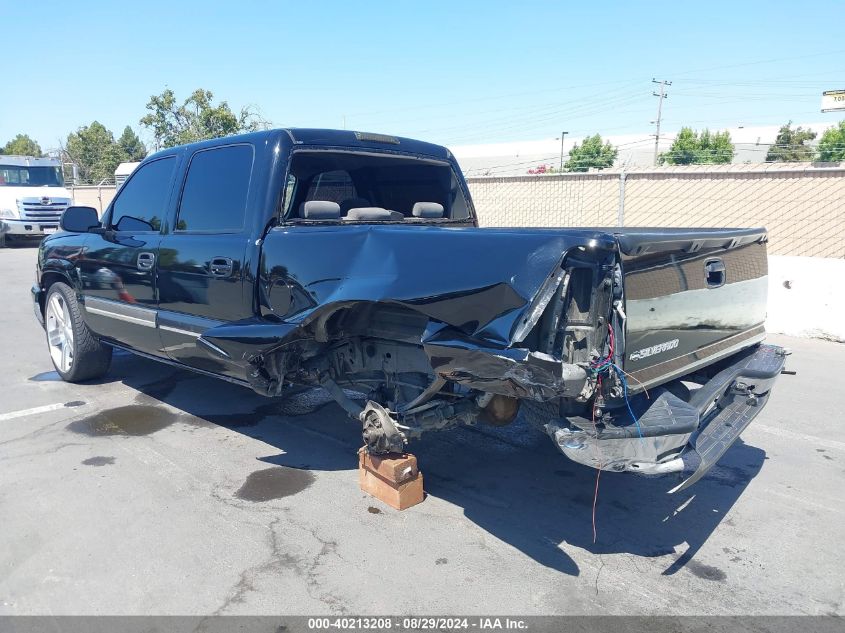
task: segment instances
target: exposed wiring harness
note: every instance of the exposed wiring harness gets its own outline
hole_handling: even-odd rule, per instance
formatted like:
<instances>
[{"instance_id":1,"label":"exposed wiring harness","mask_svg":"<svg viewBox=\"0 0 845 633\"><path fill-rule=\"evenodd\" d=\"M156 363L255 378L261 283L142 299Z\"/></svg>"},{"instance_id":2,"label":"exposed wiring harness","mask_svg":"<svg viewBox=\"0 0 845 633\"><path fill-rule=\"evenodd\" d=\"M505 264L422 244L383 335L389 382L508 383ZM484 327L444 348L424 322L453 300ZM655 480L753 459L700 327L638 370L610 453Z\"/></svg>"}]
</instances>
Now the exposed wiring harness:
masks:
<instances>
[{"instance_id":1,"label":"exposed wiring harness","mask_svg":"<svg viewBox=\"0 0 845 633\"><path fill-rule=\"evenodd\" d=\"M591 362L590 367L597 378L598 391L600 394L601 379L603 375L611 375L611 370L617 375L623 389L623 396L627 409L633 420L636 426L640 439L644 438L639 421L632 408L628 393L628 384L626 379L624 370L613 362L614 358L614 349L615 339L612 325L608 324L608 354L604 357Z\"/></svg>"},{"instance_id":2,"label":"exposed wiring harness","mask_svg":"<svg viewBox=\"0 0 845 633\"><path fill-rule=\"evenodd\" d=\"M608 324L608 354L603 358L597 359L591 363L591 369L597 373L613 362L614 354L615 338L612 325Z\"/></svg>"},{"instance_id":3,"label":"exposed wiring harness","mask_svg":"<svg viewBox=\"0 0 845 633\"><path fill-rule=\"evenodd\" d=\"M640 439L644 439L639 421L632 408L628 394L628 384L626 378L626 372L614 362L615 335L612 325L608 323L608 355L591 362L590 367L596 378L596 393L601 395L603 376L610 376L612 371L617 375L623 389L623 396L628 411L635 423ZM597 530L596 515L601 471L604 465L604 459L599 447L601 442L595 441L598 460L598 465L593 498L592 515L593 544L597 542ZM592 419L594 431L596 424L596 415L597 409L596 400L594 399L592 410Z\"/></svg>"},{"instance_id":4,"label":"exposed wiring harness","mask_svg":"<svg viewBox=\"0 0 845 633\"><path fill-rule=\"evenodd\" d=\"M595 484L594 495L592 510L592 519L593 541L594 545L597 541L596 513L599 490L600 477L603 466L603 456L599 446L599 442L594 443L598 460L598 465ZM596 427L596 403L594 399L592 410L593 431L595 431ZM597 377L597 389L600 393L601 387L601 382L602 378L600 374Z\"/></svg>"}]
</instances>

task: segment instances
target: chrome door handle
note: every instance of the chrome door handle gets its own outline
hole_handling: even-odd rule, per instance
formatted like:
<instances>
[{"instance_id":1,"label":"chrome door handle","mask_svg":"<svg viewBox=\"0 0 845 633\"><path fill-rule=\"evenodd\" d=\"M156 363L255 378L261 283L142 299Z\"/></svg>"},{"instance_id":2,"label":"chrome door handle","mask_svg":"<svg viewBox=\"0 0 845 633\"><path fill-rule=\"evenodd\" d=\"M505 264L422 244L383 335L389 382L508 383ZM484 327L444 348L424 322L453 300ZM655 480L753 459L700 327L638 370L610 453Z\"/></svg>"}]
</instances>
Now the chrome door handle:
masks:
<instances>
[{"instance_id":1,"label":"chrome door handle","mask_svg":"<svg viewBox=\"0 0 845 633\"><path fill-rule=\"evenodd\" d=\"M227 277L231 275L233 271L233 259L222 257L216 257L211 260L209 267L210 275L217 277Z\"/></svg>"},{"instance_id":2,"label":"chrome door handle","mask_svg":"<svg viewBox=\"0 0 845 633\"><path fill-rule=\"evenodd\" d=\"M149 271L153 269L155 262L155 255L152 253L146 252L142 252L138 254L137 263L137 268L142 271Z\"/></svg>"}]
</instances>

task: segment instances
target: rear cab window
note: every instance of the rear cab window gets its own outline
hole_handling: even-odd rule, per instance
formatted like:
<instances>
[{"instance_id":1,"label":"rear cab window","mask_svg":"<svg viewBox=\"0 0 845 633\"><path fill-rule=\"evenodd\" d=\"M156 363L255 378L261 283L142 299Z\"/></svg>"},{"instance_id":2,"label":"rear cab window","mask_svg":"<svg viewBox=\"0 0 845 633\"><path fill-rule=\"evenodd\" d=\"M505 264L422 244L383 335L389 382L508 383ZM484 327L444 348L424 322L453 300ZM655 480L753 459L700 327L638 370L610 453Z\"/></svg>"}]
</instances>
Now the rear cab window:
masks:
<instances>
[{"instance_id":1,"label":"rear cab window","mask_svg":"<svg viewBox=\"0 0 845 633\"><path fill-rule=\"evenodd\" d=\"M471 211L459 180L451 164L447 161L384 153L324 150L297 150L292 153L283 201L282 213L286 222L320 222L337 223L378 222L420 224L443 223L465 223L471 220ZM306 203L315 202L321 205L319 219L313 221L306 210ZM338 205L332 216L333 205Z\"/></svg>"}]
</instances>

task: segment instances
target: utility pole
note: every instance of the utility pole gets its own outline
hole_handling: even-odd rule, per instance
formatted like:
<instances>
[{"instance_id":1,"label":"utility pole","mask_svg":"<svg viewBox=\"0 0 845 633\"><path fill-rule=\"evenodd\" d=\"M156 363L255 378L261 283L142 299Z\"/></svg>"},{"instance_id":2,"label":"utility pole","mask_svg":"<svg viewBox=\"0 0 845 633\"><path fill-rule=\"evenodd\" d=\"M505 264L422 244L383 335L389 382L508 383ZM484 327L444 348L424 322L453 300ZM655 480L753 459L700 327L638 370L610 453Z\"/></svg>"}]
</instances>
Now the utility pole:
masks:
<instances>
[{"instance_id":1,"label":"utility pole","mask_svg":"<svg viewBox=\"0 0 845 633\"><path fill-rule=\"evenodd\" d=\"M565 135L569 133L562 130L560 139L561 141L560 158L559 171L562 172L563 168L564 160L563 162L564 154L564 141Z\"/></svg>"},{"instance_id":2,"label":"utility pole","mask_svg":"<svg viewBox=\"0 0 845 633\"><path fill-rule=\"evenodd\" d=\"M660 128L662 112L662 104L664 99L668 97L668 95L665 91L666 86L671 85L672 81L661 80L659 81L653 78L652 82L660 85L660 92L653 92L653 95L659 98L658 104L657 117L652 123L656 125L654 155L654 166L657 166L658 162L658 148L660 136Z\"/></svg>"}]
</instances>

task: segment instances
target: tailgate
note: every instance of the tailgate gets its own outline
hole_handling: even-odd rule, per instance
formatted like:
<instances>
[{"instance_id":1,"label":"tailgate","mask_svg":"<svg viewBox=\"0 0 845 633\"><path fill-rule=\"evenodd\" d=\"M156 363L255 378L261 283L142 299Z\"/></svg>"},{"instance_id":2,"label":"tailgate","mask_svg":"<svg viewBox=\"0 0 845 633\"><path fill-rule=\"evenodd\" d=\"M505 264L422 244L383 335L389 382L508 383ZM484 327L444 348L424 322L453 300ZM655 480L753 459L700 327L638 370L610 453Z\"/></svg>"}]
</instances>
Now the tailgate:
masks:
<instances>
[{"instance_id":1,"label":"tailgate","mask_svg":"<svg viewBox=\"0 0 845 633\"><path fill-rule=\"evenodd\" d=\"M624 369L643 385L657 384L688 373L763 340L766 311L767 285L766 229L665 229L643 230L634 229L617 235L622 257L626 316L626 335Z\"/></svg>"}]
</instances>

